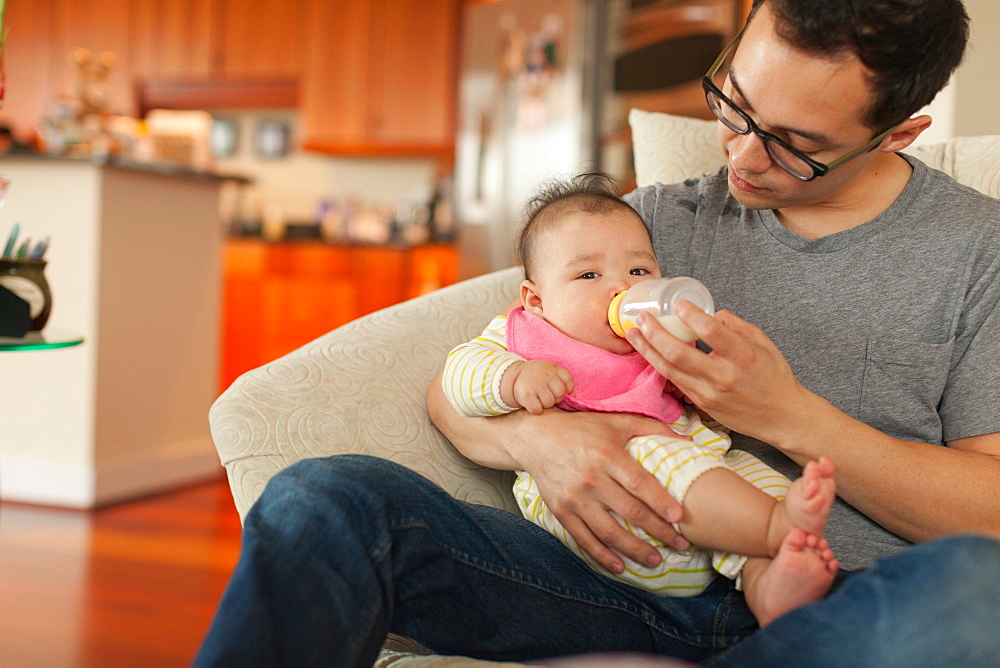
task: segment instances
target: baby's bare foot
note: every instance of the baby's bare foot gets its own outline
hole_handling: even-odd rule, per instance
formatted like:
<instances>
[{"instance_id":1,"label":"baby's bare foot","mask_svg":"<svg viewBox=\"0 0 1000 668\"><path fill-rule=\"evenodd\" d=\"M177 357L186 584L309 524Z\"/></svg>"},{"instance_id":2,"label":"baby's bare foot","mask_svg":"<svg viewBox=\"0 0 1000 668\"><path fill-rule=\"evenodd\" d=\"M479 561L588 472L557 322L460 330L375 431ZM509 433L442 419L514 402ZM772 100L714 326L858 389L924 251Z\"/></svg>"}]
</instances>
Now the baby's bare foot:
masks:
<instances>
[{"instance_id":1,"label":"baby's bare foot","mask_svg":"<svg viewBox=\"0 0 1000 668\"><path fill-rule=\"evenodd\" d=\"M775 557L769 560L759 559L751 560L744 571L744 587L748 604L762 628L784 614L803 605L819 600L828 593L840 566L826 540L796 527L786 535Z\"/></svg>"},{"instance_id":2,"label":"baby's bare foot","mask_svg":"<svg viewBox=\"0 0 1000 668\"><path fill-rule=\"evenodd\" d=\"M789 525L784 528L782 535L793 526L799 527L807 533L822 536L829 515L830 509L836 497L836 486L833 476L835 472L834 464L829 458L824 456L817 461L810 462L806 465L800 478L793 482L786 497L782 503Z\"/></svg>"}]
</instances>

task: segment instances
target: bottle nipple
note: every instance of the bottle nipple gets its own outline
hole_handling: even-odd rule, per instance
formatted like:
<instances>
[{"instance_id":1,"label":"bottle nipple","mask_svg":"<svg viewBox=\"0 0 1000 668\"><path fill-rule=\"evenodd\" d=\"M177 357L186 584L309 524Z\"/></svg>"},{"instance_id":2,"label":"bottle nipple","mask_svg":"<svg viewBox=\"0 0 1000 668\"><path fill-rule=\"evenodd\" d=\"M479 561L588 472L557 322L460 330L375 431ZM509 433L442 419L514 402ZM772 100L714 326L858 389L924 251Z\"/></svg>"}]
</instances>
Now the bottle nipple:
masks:
<instances>
[{"instance_id":1,"label":"bottle nipple","mask_svg":"<svg viewBox=\"0 0 1000 668\"><path fill-rule=\"evenodd\" d=\"M635 326L632 322L628 321L622 322L620 318L619 309L620 304L627 291L621 291L611 301L608 310L608 318L610 326L616 335L622 338L625 338L627 330Z\"/></svg>"}]
</instances>

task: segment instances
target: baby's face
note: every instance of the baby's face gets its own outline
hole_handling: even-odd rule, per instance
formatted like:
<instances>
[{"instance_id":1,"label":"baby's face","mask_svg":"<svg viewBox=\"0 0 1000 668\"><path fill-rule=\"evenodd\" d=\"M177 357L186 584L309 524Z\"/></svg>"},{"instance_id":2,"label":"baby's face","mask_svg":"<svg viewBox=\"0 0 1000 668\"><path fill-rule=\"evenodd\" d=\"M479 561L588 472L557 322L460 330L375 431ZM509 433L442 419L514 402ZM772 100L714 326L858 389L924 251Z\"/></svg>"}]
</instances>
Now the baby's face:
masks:
<instances>
[{"instance_id":1,"label":"baby's face","mask_svg":"<svg viewBox=\"0 0 1000 668\"><path fill-rule=\"evenodd\" d=\"M534 283L539 299L537 305L526 304L526 309L539 315L566 335L589 344L620 354L633 352L632 346L613 332L607 318L608 306L615 295L640 281L661 277L646 228L636 213L625 209L617 209L609 213L592 214L580 211L566 213L539 235Z\"/></svg>"}]
</instances>

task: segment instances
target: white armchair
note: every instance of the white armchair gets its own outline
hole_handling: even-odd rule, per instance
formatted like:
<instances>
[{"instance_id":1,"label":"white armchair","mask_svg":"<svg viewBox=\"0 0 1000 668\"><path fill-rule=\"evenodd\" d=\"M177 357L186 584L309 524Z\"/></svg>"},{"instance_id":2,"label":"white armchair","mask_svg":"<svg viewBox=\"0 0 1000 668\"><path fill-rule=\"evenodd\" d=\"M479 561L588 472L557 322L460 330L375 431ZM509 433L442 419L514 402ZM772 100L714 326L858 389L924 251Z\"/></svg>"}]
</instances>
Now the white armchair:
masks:
<instances>
[{"instance_id":1,"label":"white armchair","mask_svg":"<svg viewBox=\"0 0 1000 668\"><path fill-rule=\"evenodd\" d=\"M481 468L458 453L431 424L426 412L425 392L453 346L478 334L494 315L516 298L521 277L520 268L510 268L466 281L356 320L269 364L245 374L220 396L210 412L211 431L227 475L241 519L274 473L302 458L350 453L373 455L396 461L428 477L457 498L517 511L511 491L512 474ZM725 161L715 137L715 122L633 110L630 114L638 185L676 182L717 169ZM960 182L1000 198L1000 136L962 138L912 151L922 160L953 175ZM389 641L376 666L421 666L491 665L454 657L419 656L420 647L395 637Z\"/></svg>"}]
</instances>

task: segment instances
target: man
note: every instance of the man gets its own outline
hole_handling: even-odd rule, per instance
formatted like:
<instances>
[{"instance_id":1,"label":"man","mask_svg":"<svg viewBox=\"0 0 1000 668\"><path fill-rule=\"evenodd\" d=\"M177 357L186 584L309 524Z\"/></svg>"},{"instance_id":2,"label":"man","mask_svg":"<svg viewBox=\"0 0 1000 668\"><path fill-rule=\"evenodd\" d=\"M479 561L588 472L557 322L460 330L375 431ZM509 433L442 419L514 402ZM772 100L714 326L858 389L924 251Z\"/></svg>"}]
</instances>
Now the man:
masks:
<instances>
[{"instance_id":1,"label":"man","mask_svg":"<svg viewBox=\"0 0 1000 668\"><path fill-rule=\"evenodd\" d=\"M835 460L842 499L829 523L829 537L840 560L853 569L828 597L757 630L740 594L721 580L693 600L661 597L597 576L548 534L504 512L457 502L424 480L388 462L347 456L303 462L276 476L246 520L243 555L199 659L206 664L254 660L265 663L360 665L371 661L387 630L414 638L436 651L510 660L610 651L640 652L722 664L989 665L1000 652L995 630L1000 621L1000 395L1000 277L1000 205L895 152L905 149L931 122L927 116L911 116L941 89L964 51L968 21L958 0L759 0L732 57L729 76L708 76L704 86L729 163L720 173L677 186L642 189L628 197L650 227L665 275L691 274L708 284L723 310L713 319L692 309L679 313L711 349L711 354L679 343L654 322L642 322L629 341L693 402L735 431L734 443L790 473L823 454ZM592 556L610 569L622 569L621 553L652 564L656 551L619 527L611 511L680 548L687 542L670 527L684 512L621 447L629 437L664 429L637 416L517 412L500 418L459 418L433 385L428 395L432 418L459 449L484 465L530 472L552 512Z\"/></svg>"}]
</instances>

